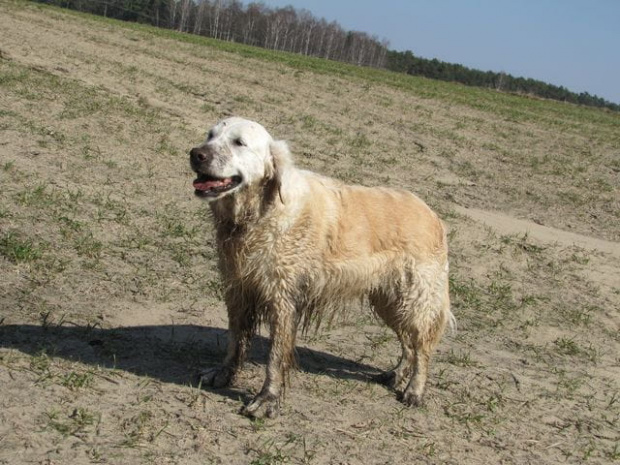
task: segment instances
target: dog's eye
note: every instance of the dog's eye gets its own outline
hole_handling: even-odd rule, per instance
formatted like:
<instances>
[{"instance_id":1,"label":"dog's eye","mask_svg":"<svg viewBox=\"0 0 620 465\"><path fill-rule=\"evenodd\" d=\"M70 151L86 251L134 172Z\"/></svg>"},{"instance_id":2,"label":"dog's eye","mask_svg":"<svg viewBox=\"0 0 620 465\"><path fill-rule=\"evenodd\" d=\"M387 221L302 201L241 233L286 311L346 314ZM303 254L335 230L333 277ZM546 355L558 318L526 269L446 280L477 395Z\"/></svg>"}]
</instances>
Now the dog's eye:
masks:
<instances>
[{"instance_id":1,"label":"dog's eye","mask_svg":"<svg viewBox=\"0 0 620 465\"><path fill-rule=\"evenodd\" d=\"M210 141L212 138L213 140L214 134L212 130L210 131L209 132L207 136L207 141Z\"/></svg>"},{"instance_id":2,"label":"dog's eye","mask_svg":"<svg viewBox=\"0 0 620 465\"><path fill-rule=\"evenodd\" d=\"M240 138L235 138L233 142L235 146L244 146L246 145L244 141Z\"/></svg>"}]
</instances>

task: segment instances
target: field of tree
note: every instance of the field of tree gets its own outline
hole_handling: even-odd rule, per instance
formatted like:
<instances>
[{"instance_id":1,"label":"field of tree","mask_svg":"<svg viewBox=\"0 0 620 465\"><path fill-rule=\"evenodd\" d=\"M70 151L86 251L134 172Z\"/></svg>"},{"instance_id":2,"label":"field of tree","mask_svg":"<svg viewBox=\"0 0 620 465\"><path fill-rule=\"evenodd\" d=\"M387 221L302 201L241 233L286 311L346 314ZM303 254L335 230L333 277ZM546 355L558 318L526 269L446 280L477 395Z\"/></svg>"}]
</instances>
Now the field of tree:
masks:
<instances>
[{"instance_id":1,"label":"field of tree","mask_svg":"<svg viewBox=\"0 0 620 465\"><path fill-rule=\"evenodd\" d=\"M239 44L22 1L0 0L0 429L0 464L456 464L607 464L620 462L620 312L620 113L530 98ZM262 386L268 333L261 328L242 379L230 389L206 389L195 381L198 370L221 362L226 345L226 321L207 206L194 198L188 154L214 122L230 114L260 121L276 137L288 140L298 165L351 183L407 188L422 197L442 216L449 228L452 301L459 330L444 337L433 360L425 406L406 409L394 392L374 382L374 376L397 362L399 342L364 306L353 305L342 318L297 341L298 370L292 374L279 419L251 421L238 411Z\"/></svg>"}]
</instances>

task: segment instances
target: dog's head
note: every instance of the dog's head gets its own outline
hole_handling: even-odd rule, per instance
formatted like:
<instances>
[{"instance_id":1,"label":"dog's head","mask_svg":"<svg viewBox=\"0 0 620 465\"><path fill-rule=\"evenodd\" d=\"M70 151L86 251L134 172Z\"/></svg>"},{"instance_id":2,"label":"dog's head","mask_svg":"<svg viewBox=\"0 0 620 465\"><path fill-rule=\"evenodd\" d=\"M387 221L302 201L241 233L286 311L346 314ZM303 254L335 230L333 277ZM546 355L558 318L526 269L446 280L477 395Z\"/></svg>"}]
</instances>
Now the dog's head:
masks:
<instances>
[{"instance_id":1,"label":"dog's head","mask_svg":"<svg viewBox=\"0 0 620 465\"><path fill-rule=\"evenodd\" d=\"M232 117L221 121L211 128L204 143L190 150L190 163L192 168L198 175L193 184L196 196L213 201L234 193L248 187L264 183L269 180L273 180L279 190L279 176L283 163L289 158L288 149L284 142L274 141L263 126L255 122L236 117Z\"/></svg>"}]
</instances>

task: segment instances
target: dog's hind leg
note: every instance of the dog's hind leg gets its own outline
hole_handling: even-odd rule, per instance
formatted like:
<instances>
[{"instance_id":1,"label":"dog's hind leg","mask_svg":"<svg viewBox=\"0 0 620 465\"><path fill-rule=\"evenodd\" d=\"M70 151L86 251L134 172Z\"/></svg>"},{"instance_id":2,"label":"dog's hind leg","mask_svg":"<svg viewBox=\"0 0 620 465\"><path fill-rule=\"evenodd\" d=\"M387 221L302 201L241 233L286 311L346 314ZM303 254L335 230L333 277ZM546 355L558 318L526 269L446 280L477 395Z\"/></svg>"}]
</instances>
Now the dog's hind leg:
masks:
<instances>
[{"instance_id":1,"label":"dog's hind leg","mask_svg":"<svg viewBox=\"0 0 620 465\"><path fill-rule=\"evenodd\" d=\"M381 373L375 377L376 381L389 387L395 390L401 389L404 383L409 377L411 372L411 368L413 364L414 353L407 342L401 339L402 354L399 363L391 370Z\"/></svg>"},{"instance_id":2,"label":"dog's hind leg","mask_svg":"<svg viewBox=\"0 0 620 465\"><path fill-rule=\"evenodd\" d=\"M412 369L412 376L407 386L403 392L401 400L405 405L412 406L418 406L422 404L423 397L427 380L428 374L430 356L433 346L433 344L423 340L423 338L417 338L413 345L414 349L414 353Z\"/></svg>"},{"instance_id":3,"label":"dog's hind leg","mask_svg":"<svg viewBox=\"0 0 620 465\"><path fill-rule=\"evenodd\" d=\"M428 376L430 358L434 348L439 341L451 316L446 275L446 283L433 283L430 292L416 292L418 299L413 302L413 306L409 309L410 317L404 320L410 323L409 332L411 347L414 355L411 370L412 375L407 386L402 394L402 403L411 406L418 406L422 404L423 397Z\"/></svg>"},{"instance_id":4,"label":"dog's hind leg","mask_svg":"<svg viewBox=\"0 0 620 465\"><path fill-rule=\"evenodd\" d=\"M392 298L390 299L384 292L376 291L369 295L369 301L374 311L385 323L389 327L395 332L399 339L402 349L402 353L399 363L392 369L382 373L375 377L375 381L397 390L401 388L403 383L410 377L414 356L414 352L411 347L408 334L402 330L401 326L397 317L398 314L397 309L399 304Z\"/></svg>"}]
</instances>

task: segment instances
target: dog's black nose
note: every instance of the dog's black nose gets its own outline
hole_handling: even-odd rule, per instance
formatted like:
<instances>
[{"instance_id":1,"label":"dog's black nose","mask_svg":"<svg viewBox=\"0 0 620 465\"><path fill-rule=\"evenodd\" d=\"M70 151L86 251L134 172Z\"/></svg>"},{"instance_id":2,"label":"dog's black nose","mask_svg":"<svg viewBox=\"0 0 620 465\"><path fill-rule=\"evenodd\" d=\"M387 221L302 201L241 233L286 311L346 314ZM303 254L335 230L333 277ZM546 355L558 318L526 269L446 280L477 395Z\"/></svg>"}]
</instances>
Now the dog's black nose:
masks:
<instances>
[{"instance_id":1,"label":"dog's black nose","mask_svg":"<svg viewBox=\"0 0 620 465\"><path fill-rule=\"evenodd\" d=\"M202 148L200 147L196 147L190 150L190 158L193 160L197 161L202 162L206 160L208 155L206 151Z\"/></svg>"}]
</instances>

